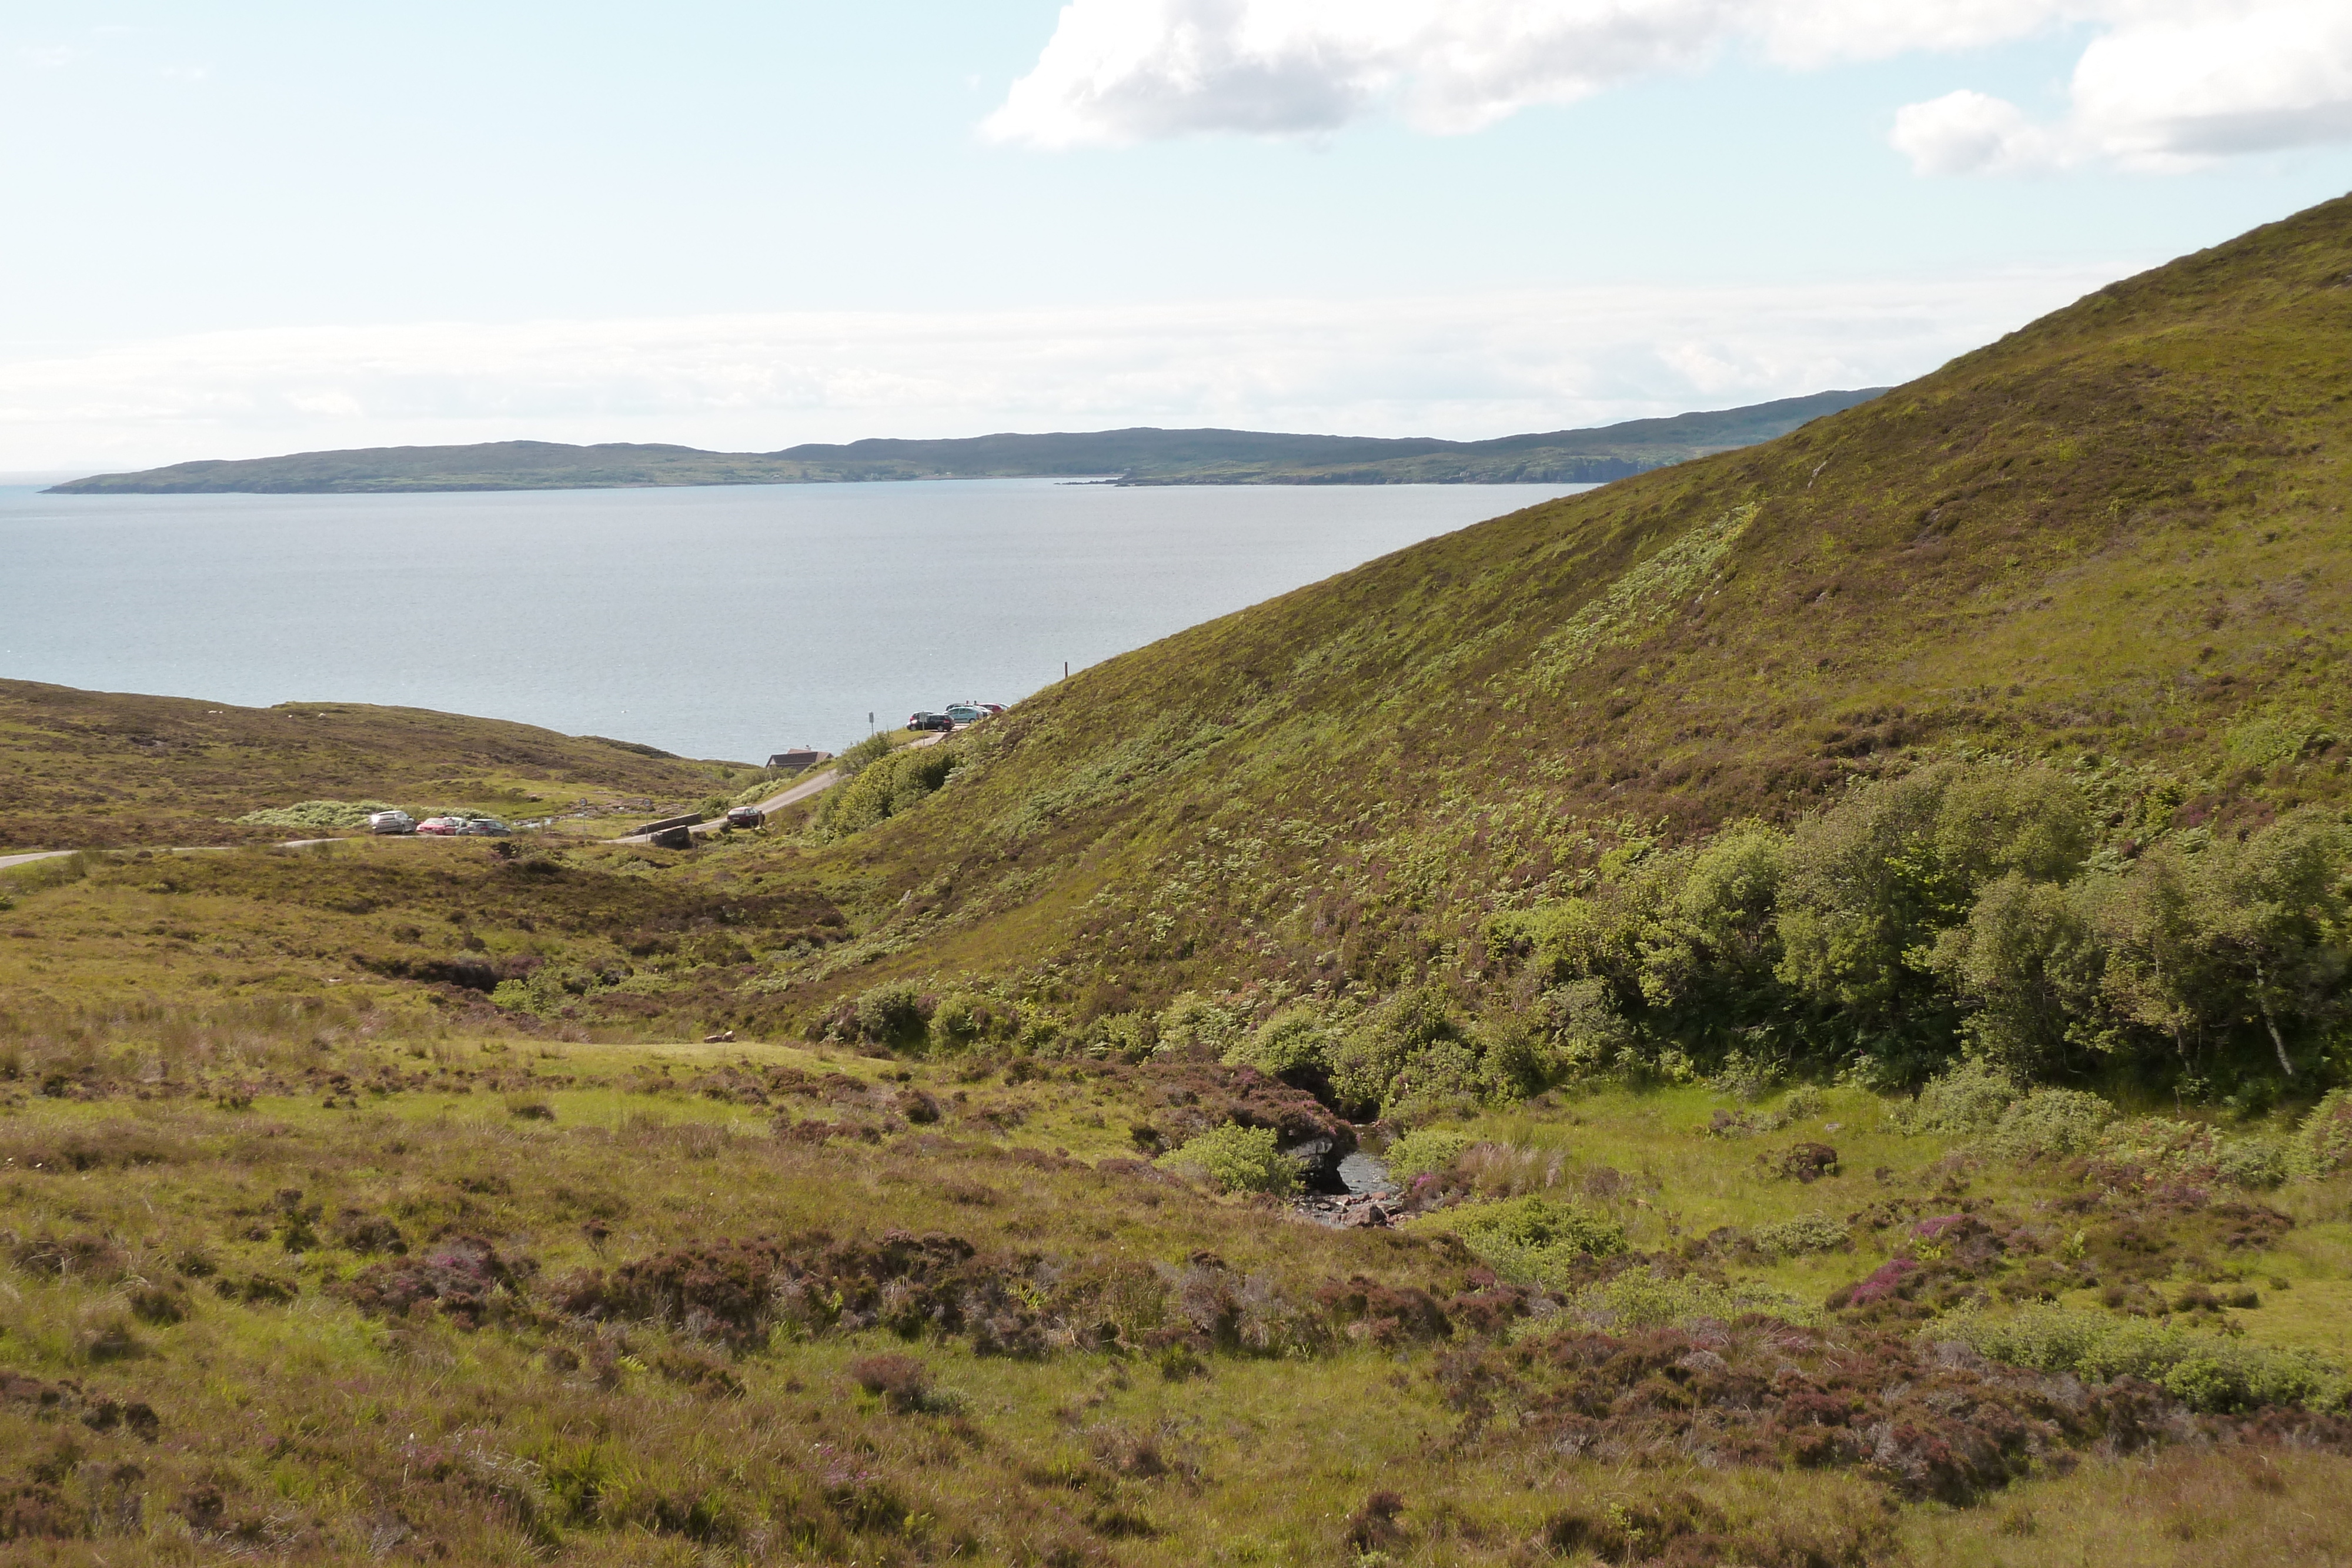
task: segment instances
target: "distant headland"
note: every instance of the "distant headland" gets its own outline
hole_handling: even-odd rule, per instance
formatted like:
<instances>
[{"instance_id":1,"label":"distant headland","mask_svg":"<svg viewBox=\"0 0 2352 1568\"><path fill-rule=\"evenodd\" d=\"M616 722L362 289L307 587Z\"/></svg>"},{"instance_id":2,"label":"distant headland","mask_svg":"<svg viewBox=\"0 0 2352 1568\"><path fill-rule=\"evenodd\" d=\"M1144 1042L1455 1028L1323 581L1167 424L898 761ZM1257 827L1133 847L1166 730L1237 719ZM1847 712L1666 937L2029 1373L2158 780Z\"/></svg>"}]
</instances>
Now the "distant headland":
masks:
<instances>
[{"instance_id":1,"label":"distant headland","mask_svg":"<svg viewBox=\"0 0 2352 1568\"><path fill-rule=\"evenodd\" d=\"M52 486L52 494L277 493L281 494L421 492L846 482L1014 476L1108 476L1124 485L1282 484L1597 483L1772 439L1812 420L1871 400L1885 388L1827 392L1738 408L1474 442L1152 428L929 440L868 439L845 444L808 444L766 454L719 453L670 444L615 444L576 445L533 441L352 449L253 459L193 461L138 472L93 476Z\"/></svg>"}]
</instances>

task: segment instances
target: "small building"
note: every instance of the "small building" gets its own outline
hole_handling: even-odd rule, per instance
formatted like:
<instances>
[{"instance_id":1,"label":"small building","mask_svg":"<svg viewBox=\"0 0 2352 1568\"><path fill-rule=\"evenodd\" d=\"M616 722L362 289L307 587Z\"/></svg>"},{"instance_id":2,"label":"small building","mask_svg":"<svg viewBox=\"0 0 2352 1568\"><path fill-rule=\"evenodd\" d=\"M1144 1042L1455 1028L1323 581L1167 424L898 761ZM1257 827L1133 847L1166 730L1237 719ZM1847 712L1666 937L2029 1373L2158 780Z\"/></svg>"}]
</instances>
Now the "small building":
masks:
<instances>
[{"instance_id":1,"label":"small building","mask_svg":"<svg viewBox=\"0 0 2352 1568\"><path fill-rule=\"evenodd\" d=\"M769 769L796 771L807 768L822 758L824 754L814 748L801 747L772 755L767 759L766 766Z\"/></svg>"}]
</instances>

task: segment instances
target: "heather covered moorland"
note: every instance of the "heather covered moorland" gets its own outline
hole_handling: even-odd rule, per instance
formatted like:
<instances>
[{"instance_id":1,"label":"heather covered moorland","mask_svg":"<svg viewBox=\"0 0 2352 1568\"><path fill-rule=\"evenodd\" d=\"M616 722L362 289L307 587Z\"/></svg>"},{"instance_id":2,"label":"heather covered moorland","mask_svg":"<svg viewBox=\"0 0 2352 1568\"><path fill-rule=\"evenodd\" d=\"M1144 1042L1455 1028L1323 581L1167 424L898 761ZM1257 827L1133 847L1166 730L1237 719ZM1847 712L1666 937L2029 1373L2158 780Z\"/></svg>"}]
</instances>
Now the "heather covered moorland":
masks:
<instances>
[{"instance_id":1,"label":"heather covered moorland","mask_svg":"<svg viewBox=\"0 0 2352 1568\"><path fill-rule=\"evenodd\" d=\"M1463 530L1087 671L934 748L853 752L848 782L747 832L680 852L558 837L219 849L64 839L38 807L14 841L98 846L0 874L0 1538L19 1560L1802 1564L2330 1562L2352 1557L2352 730L2344 679L2352 538L2352 200L2117 284L1910 385L1778 439ZM257 734L247 750L274 805L337 794ZM1384 1161L1384 1200L1340 1202L1343 1155ZM62 778L59 748L16 727L11 766Z\"/></svg>"}]
</instances>

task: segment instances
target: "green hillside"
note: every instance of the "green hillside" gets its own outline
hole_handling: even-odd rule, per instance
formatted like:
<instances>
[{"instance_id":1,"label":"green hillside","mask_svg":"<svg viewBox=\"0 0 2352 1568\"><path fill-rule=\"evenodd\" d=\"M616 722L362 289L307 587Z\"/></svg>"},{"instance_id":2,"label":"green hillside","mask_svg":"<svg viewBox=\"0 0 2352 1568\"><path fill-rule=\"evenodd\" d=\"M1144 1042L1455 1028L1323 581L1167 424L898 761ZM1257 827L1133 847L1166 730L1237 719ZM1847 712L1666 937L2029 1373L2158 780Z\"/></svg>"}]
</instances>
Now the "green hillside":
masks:
<instances>
[{"instance_id":1,"label":"green hillside","mask_svg":"<svg viewBox=\"0 0 2352 1568\"><path fill-rule=\"evenodd\" d=\"M89 692L30 682L0 680L0 851L255 842L286 839L304 826L299 821L239 823L234 819L316 801L388 801L419 813L465 808L519 817L630 800L668 806L732 792L756 776L751 766L692 762L627 742L563 736L532 726L413 709L326 702L250 708L184 698Z\"/></svg>"},{"instance_id":2,"label":"green hillside","mask_svg":"<svg viewBox=\"0 0 2352 1568\"><path fill-rule=\"evenodd\" d=\"M2121 855L2166 832L2235 835L2305 805L2339 814L2347 797L2347 598L2351 593L2352 201L2338 201L2107 288L1884 397L1759 446L1682 465L1458 531L1084 672L958 744L965 761L946 789L824 852L868 891L870 969L845 974L836 962L779 978L777 994L817 998L882 975L1008 977L1073 1019L1154 1007L1181 990L1369 996L1430 977L1476 988L1493 915L1579 890L1625 844L1686 841L1743 816L1786 822L1841 798L1849 784L1965 755L2046 760L2087 790L2103 845Z\"/></svg>"},{"instance_id":3,"label":"green hillside","mask_svg":"<svg viewBox=\"0 0 2352 1568\"><path fill-rule=\"evenodd\" d=\"M1781 434L1810 420L1875 396L1882 389L1818 393L1740 408L1475 442L1154 428L929 440L871 439L844 444L807 444L768 454L718 453L671 444L614 444L583 446L529 441L317 452L257 459L194 461L145 471L95 476L54 486L52 493L357 493L887 481L960 477L1121 476L1127 484L1602 482Z\"/></svg>"}]
</instances>

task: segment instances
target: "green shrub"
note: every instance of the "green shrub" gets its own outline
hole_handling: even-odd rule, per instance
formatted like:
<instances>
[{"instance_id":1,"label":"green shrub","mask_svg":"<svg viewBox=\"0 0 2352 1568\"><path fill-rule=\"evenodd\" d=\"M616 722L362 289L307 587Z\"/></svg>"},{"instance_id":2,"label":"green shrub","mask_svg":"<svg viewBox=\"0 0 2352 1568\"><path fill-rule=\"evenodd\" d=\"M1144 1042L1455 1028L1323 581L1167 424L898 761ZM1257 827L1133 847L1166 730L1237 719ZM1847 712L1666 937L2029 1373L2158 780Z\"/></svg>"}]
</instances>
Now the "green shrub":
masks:
<instances>
[{"instance_id":1,"label":"green shrub","mask_svg":"<svg viewBox=\"0 0 2352 1568\"><path fill-rule=\"evenodd\" d=\"M504 1009L528 1012L543 1018L556 1016L562 1009L601 990L620 977L615 970L600 973L582 967L551 964L543 964L523 977L500 981L489 995L493 1004Z\"/></svg>"},{"instance_id":2,"label":"green shrub","mask_svg":"<svg viewBox=\"0 0 2352 1568\"><path fill-rule=\"evenodd\" d=\"M1507 1103L1542 1092L1554 1076L1552 1059L1540 1032L1529 1020L1517 1014L1503 1014L1481 1019L1471 1030L1469 1042L1476 1058L1478 1085L1491 1102Z\"/></svg>"},{"instance_id":3,"label":"green shrub","mask_svg":"<svg viewBox=\"0 0 2352 1568\"><path fill-rule=\"evenodd\" d=\"M1803 1084L1790 1092L1779 1108L1779 1113L1784 1125L1819 1116L1826 1106L1826 1097L1817 1086Z\"/></svg>"},{"instance_id":4,"label":"green shrub","mask_svg":"<svg viewBox=\"0 0 2352 1568\"><path fill-rule=\"evenodd\" d=\"M1238 1044L1244 1026L1241 1009L1222 1006L1188 990L1176 996L1157 1019L1157 1049L1160 1053L1176 1056L1200 1055L1223 1056Z\"/></svg>"},{"instance_id":5,"label":"green shrub","mask_svg":"<svg viewBox=\"0 0 2352 1568\"><path fill-rule=\"evenodd\" d=\"M919 748L908 747L873 760L824 795L808 831L817 841L827 841L850 835L911 809L944 784L961 760L956 748L942 745Z\"/></svg>"},{"instance_id":6,"label":"green shrub","mask_svg":"<svg viewBox=\"0 0 2352 1568\"><path fill-rule=\"evenodd\" d=\"M1411 1131L1391 1146L1384 1158L1391 1177L1406 1180L1422 1174L1444 1170L1472 1145L1472 1139L1458 1132L1433 1128Z\"/></svg>"},{"instance_id":7,"label":"green shrub","mask_svg":"<svg viewBox=\"0 0 2352 1568\"><path fill-rule=\"evenodd\" d=\"M1267 1193L1287 1197L1300 1188L1298 1164L1279 1150L1276 1134L1270 1128L1247 1127L1228 1123L1198 1134L1157 1162L1160 1166L1196 1173L1224 1191Z\"/></svg>"},{"instance_id":8,"label":"green shrub","mask_svg":"<svg viewBox=\"0 0 2352 1568\"><path fill-rule=\"evenodd\" d=\"M365 826L367 817L376 812L399 809L387 802L370 800L349 802L328 800L306 800L288 807L252 811L235 820L237 825L263 826L320 831Z\"/></svg>"},{"instance_id":9,"label":"green shrub","mask_svg":"<svg viewBox=\"0 0 2352 1568\"><path fill-rule=\"evenodd\" d=\"M1708 1086L1718 1092L1749 1102L1760 1100L1778 1082L1783 1071L1781 1064L1771 1060L1756 1058L1736 1048L1725 1057L1717 1071L1706 1080Z\"/></svg>"},{"instance_id":10,"label":"green shrub","mask_svg":"<svg viewBox=\"0 0 2352 1568\"><path fill-rule=\"evenodd\" d=\"M1136 1011L1098 1016L1087 1029L1084 1038L1087 1055L1098 1060L1113 1057L1130 1062L1140 1062L1152 1055L1158 1042L1154 1020L1149 1016Z\"/></svg>"},{"instance_id":11,"label":"green shrub","mask_svg":"<svg viewBox=\"0 0 2352 1568\"><path fill-rule=\"evenodd\" d=\"M2095 1382L2130 1375L2157 1384L2190 1406L2207 1412L2231 1412L2266 1405L2287 1405L2324 1410L2340 1408L2352 1386L2352 1375L2314 1352L2254 1344L2166 1325L2049 1306L1998 1320L1968 1309L1938 1320L1921 1332L1926 1340L1961 1343L1995 1360L2046 1372L2072 1374Z\"/></svg>"},{"instance_id":12,"label":"green shrub","mask_svg":"<svg viewBox=\"0 0 2352 1568\"><path fill-rule=\"evenodd\" d=\"M892 755L895 748L888 732L877 732L846 749L835 758L832 768L845 780L855 778L870 765Z\"/></svg>"},{"instance_id":13,"label":"green shrub","mask_svg":"<svg viewBox=\"0 0 2352 1568\"><path fill-rule=\"evenodd\" d=\"M1011 1040L1018 1032L1019 1014L1009 1005L977 993L958 990L950 992L938 1001L930 1019L931 1037L941 1045L961 1049L985 1041Z\"/></svg>"},{"instance_id":14,"label":"green shrub","mask_svg":"<svg viewBox=\"0 0 2352 1568\"><path fill-rule=\"evenodd\" d=\"M895 982L875 987L858 995L853 1005L855 1026L863 1039L897 1048L920 1043L925 1039L930 1012L918 988L909 982Z\"/></svg>"},{"instance_id":15,"label":"green shrub","mask_svg":"<svg viewBox=\"0 0 2352 1568\"><path fill-rule=\"evenodd\" d=\"M2352 1162L2352 1089L2340 1088L2329 1091L2298 1125L2291 1143L2288 1159L2294 1175L2313 1178L2331 1174Z\"/></svg>"},{"instance_id":16,"label":"green shrub","mask_svg":"<svg viewBox=\"0 0 2352 1568\"><path fill-rule=\"evenodd\" d=\"M1916 1134L1969 1134L1991 1131L2023 1091L2006 1073L1982 1060L1958 1062L1924 1085L1914 1102L1891 1118L1902 1131Z\"/></svg>"},{"instance_id":17,"label":"green shrub","mask_svg":"<svg viewBox=\"0 0 2352 1568\"><path fill-rule=\"evenodd\" d=\"M1356 1105L1391 1107L1415 1092L1442 1092L1455 1080L1475 1078L1475 1057L1461 1043L1446 994L1436 987L1422 987L1392 998L1333 1048L1332 1086L1340 1098Z\"/></svg>"},{"instance_id":18,"label":"green shrub","mask_svg":"<svg viewBox=\"0 0 2352 1568\"><path fill-rule=\"evenodd\" d=\"M2290 1143L2271 1137L2232 1138L2207 1124L2159 1117L2147 1117L2115 1124L2100 1133L2094 1155L2116 1176L2144 1183L2223 1181L2247 1187L2273 1187L2289 1176L2294 1155Z\"/></svg>"},{"instance_id":19,"label":"green shrub","mask_svg":"<svg viewBox=\"0 0 2352 1568\"><path fill-rule=\"evenodd\" d=\"M1765 1251L1788 1256L1798 1256L1842 1249L1850 1244L1851 1233L1845 1223L1825 1215L1811 1214L1757 1228L1753 1233L1756 1243Z\"/></svg>"},{"instance_id":20,"label":"green shrub","mask_svg":"<svg viewBox=\"0 0 2352 1568\"><path fill-rule=\"evenodd\" d=\"M1561 1278L1580 1258L1614 1255L1627 1249L1623 1227L1575 1207L1531 1196L1504 1201L1469 1205L1444 1212L1436 1223L1456 1233L1475 1255L1504 1277L1521 1282L1539 1282Z\"/></svg>"},{"instance_id":21,"label":"green shrub","mask_svg":"<svg viewBox=\"0 0 2352 1568\"><path fill-rule=\"evenodd\" d=\"M2084 1154L2096 1146L2102 1130L2116 1118L2115 1107L2099 1096L2086 1092L2059 1089L2036 1089L2005 1108L1986 1143L1990 1149L2006 1158L2018 1161Z\"/></svg>"},{"instance_id":22,"label":"green shrub","mask_svg":"<svg viewBox=\"0 0 2352 1568\"><path fill-rule=\"evenodd\" d=\"M1312 1007L1297 1006L1276 1012L1245 1040L1230 1046L1223 1054L1226 1065L1246 1065L1274 1077L1287 1074L1318 1075L1328 1073L1332 1038L1320 1012Z\"/></svg>"},{"instance_id":23,"label":"green shrub","mask_svg":"<svg viewBox=\"0 0 2352 1568\"><path fill-rule=\"evenodd\" d=\"M1634 1267L1605 1283L1578 1291L1570 1302L1570 1312L1592 1324L1618 1333L1654 1328L1687 1327L1704 1320L1723 1323L1746 1313L1763 1313L1797 1324L1813 1322L1819 1314L1795 1299L1759 1287L1720 1283L1697 1275L1669 1277Z\"/></svg>"},{"instance_id":24,"label":"green shrub","mask_svg":"<svg viewBox=\"0 0 2352 1568\"><path fill-rule=\"evenodd\" d=\"M2250 1189L2269 1189L2282 1185L2293 1172L2294 1151L2290 1142L2275 1138L2260 1136L2221 1140L2216 1153L2215 1166L2217 1177L2225 1183Z\"/></svg>"}]
</instances>

